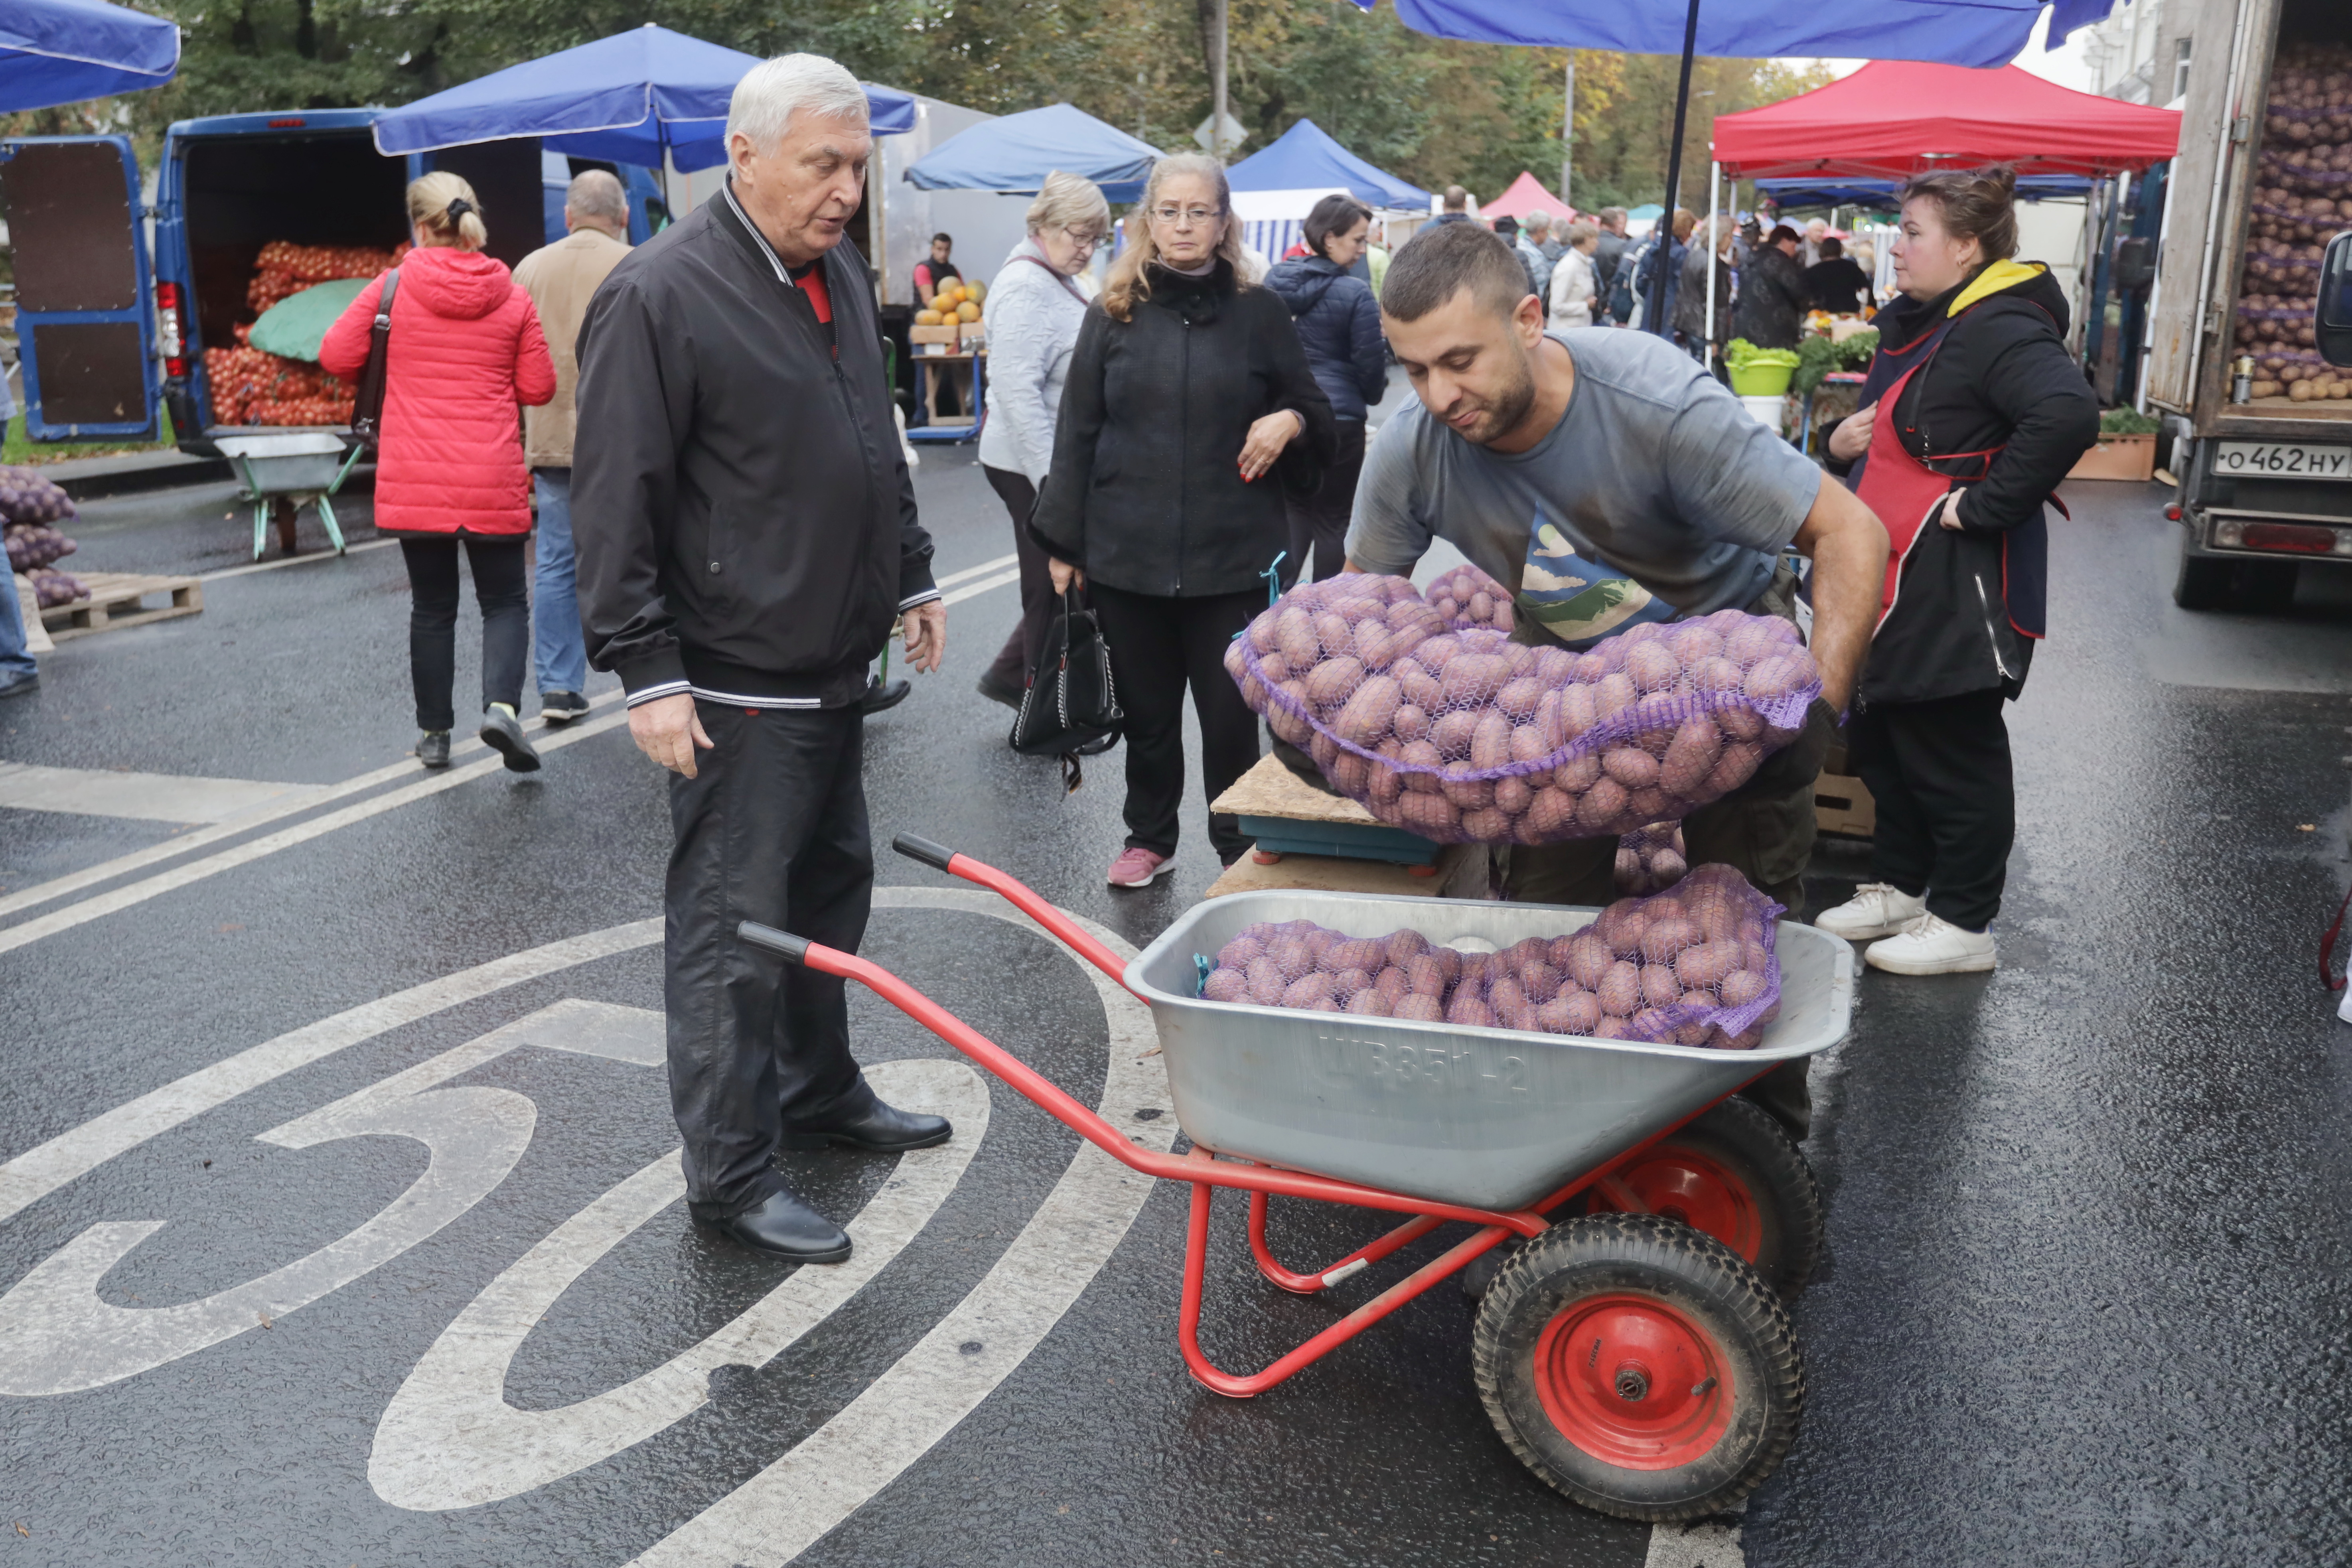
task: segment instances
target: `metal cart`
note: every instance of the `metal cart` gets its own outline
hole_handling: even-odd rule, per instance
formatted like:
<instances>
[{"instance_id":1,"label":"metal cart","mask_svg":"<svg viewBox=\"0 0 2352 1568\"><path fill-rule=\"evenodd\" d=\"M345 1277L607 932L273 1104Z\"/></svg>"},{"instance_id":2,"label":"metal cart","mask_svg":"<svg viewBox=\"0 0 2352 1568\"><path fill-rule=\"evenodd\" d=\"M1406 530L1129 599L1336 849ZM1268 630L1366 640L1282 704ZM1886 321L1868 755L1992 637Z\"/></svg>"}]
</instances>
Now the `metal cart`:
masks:
<instances>
[{"instance_id":1,"label":"metal cart","mask_svg":"<svg viewBox=\"0 0 2352 1568\"><path fill-rule=\"evenodd\" d=\"M263 552L268 523L275 517L282 552L294 552L297 513L303 504L313 502L337 554L343 553L346 545L331 502L365 447L354 442L346 453L345 438L330 431L306 430L278 434L219 437L215 443L237 471L246 487L244 498L253 503L253 555L257 561Z\"/></svg>"}]
</instances>

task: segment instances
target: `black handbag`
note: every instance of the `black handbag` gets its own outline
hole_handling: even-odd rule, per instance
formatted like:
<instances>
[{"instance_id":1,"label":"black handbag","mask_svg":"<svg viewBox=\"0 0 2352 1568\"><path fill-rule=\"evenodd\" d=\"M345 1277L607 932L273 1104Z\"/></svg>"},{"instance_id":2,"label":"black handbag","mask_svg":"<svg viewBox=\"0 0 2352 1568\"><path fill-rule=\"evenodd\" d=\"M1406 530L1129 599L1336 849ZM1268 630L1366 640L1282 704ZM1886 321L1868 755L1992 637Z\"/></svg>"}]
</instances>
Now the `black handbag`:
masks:
<instances>
[{"instance_id":1,"label":"black handbag","mask_svg":"<svg viewBox=\"0 0 2352 1568\"><path fill-rule=\"evenodd\" d=\"M1010 735L1010 747L1023 755L1059 757L1066 793L1073 792L1084 782L1079 758L1106 750L1120 737L1125 717L1117 701L1109 653L1093 610L1078 606L1078 589L1062 594L1062 615L1049 626L1036 667L1032 669Z\"/></svg>"},{"instance_id":2,"label":"black handbag","mask_svg":"<svg viewBox=\"0 0 2352 1568\"><path fill-rule=\"evenodd\" d=\"M385 387L391 315L399 273L396 267L386 272L371 328L369 350L355 389L352 434L360 445L373 449L380 438Z\"/></svg>"}]
</instances>

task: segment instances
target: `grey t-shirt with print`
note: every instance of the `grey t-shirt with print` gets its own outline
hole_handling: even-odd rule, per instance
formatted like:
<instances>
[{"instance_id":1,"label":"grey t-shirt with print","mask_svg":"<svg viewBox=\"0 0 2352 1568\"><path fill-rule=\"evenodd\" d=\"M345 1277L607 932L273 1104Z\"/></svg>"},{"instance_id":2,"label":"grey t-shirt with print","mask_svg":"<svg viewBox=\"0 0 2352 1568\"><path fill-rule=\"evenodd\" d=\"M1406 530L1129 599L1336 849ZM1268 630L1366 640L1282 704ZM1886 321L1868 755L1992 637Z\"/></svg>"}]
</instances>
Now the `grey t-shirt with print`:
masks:
<instances>
[{"instance_id":1,"label":"grey t-shirt with print","mask_svg":"<svg viewBox=\"0 0 2352 1568\"><path fill-rule=\"evenodd\" d=\"M1816 466L1749 415L1738 400L1681 351L1648 332L1590 327L1550 335L1571 354L1577 374L1569 406L1558 425L1528 452L1506 456L1468 442L1413 400L1381 426L1361 472L1347 542L1348 558L1370 573L1408 574L1437 536L1513 592L1519 618L1537 621L1561 641L1577 647L1640 621L1699 616L1751 603L1771 581L1778 555L1808 516L1822 479Z\"/></svg>"}]
</instances>

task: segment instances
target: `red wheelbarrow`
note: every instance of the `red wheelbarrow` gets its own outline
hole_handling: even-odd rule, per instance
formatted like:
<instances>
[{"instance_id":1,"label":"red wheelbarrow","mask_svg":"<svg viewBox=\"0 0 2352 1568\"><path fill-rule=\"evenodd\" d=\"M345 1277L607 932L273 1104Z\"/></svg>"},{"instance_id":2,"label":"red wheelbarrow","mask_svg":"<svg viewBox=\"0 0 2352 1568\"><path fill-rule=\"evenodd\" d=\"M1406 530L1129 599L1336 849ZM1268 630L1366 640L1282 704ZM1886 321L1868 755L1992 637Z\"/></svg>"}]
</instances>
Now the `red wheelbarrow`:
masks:
<instances>
[{"instance_id":1,"label":"red wheelbarrow","mask_svg":"<svg viewBox=\"0 0 2352 1568\"><path fill-rule=\"evenodd\" d=\"M1192 1186L1178 1341L1192 1375L1216 1394L1247 1398L1275 1386L1456 1274L1478 1295L1472 1366L1479 1396L1507 1446L1538 1476L1580 1505L1625 1519L1680 1521L1724 1510L1762 1484L1792 1442L1804 1395L1801 1361L1781 1300L1811 1271L1821 1241L1821 1198L1800 1150L1775 1121L1735 1092L1772 1068L1844 1037L1854 973L1850 946L1801 924L1778 930L1782 1008L1756 1051L1734 1052L1204 1002L1197 994L1202 960L1246 924L1305 917L1358 937L1412 928L1444 944L1497 951L1528 935L1563 935L1593 919L1593 909L1301 892L1231 895L1193 908L1129 963L1009 874L913 835L898 836L899 853L997 892L1152 1009L1187 1154L1150 1152L1015 1057L877 964L751 921L740 936L807 967L859 982L1128 1167ZM1213 1188L1249 1193L1248 1243L1265 1279L1294 1293L1327 1291L1454 1221L1472 1233L1254 1375L1227 1373L1198 1344ZM1267 1203L1276 1194L1402 1214L1407 1221L1332 1265L1299 1273L1276 1261L1266 1242Z\"/></svg>"}]
</instances>

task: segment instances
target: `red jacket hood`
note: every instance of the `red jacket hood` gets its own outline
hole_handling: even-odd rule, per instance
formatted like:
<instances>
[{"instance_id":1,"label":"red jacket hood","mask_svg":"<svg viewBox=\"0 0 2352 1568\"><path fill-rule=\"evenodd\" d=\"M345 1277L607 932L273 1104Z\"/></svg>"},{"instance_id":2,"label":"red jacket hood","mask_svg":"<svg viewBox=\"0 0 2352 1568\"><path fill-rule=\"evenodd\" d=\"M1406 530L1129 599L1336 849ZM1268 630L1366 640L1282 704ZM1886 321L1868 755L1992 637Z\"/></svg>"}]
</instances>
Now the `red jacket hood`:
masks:
<instances>
[{"instance_id":1,"label":"red jacket hood","mask_svg":"<svg viewBox=\"0 0 2352 1568\"><path fill-rule=\"evenodd\" d=\"M436 316L472 321L490 314L510 297L513 287L510 271L505 264L483 254L442 246L412 250L400 263L403 295L411 294Z\"/></svg>"}]
</instances>

